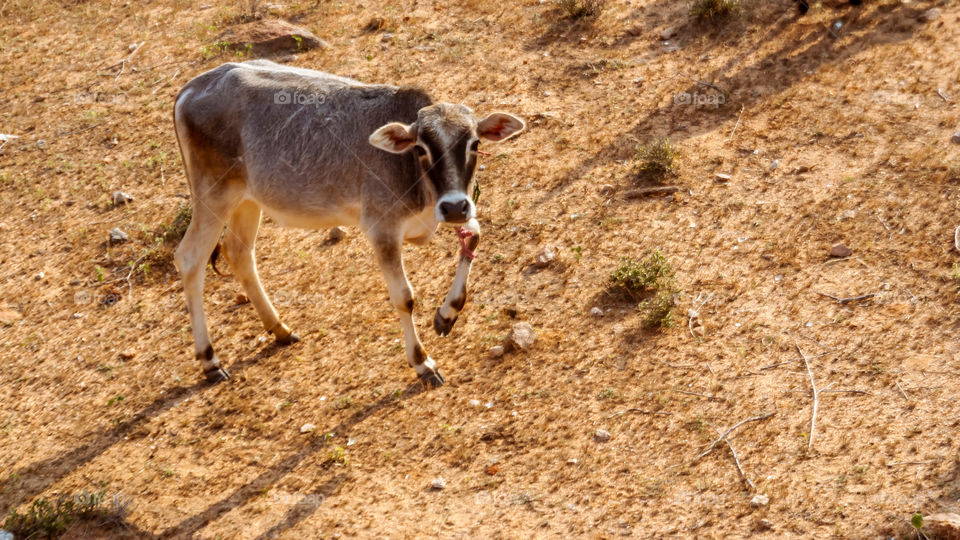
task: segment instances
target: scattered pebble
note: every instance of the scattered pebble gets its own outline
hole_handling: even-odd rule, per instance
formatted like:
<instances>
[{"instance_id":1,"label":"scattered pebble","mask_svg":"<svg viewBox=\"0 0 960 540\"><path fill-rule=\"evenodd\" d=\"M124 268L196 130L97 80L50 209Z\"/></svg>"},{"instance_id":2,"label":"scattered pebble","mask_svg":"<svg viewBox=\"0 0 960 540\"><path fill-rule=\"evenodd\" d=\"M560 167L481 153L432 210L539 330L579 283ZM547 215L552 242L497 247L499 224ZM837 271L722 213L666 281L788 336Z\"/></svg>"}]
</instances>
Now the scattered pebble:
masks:
<instances>
[{"instance_id":1,"label":"scattered pebble","mask_svg":"<svg viewBox=\"0 0 960 540\"><path fill-rule=\"evenodd\" d=\"M612 195L615 191L615 186L608 184L603 184L598 189L598 193L602 196L607 197Z\"/></svg>"},{"instance_id":2,"label":"scattered pebble","mask_svg":"<svg viewBox=\"0 0 960 540\"><path fill-rule=\"evenodd\" d=\"M300 428L300 433L308 433L312 432L316 430L316 426L314 424L310 423L304 423Z\"/></svg>"},{"instance_id":3,"label":"scattered pebble","mask_svg":"<svg viewBox=\"0 0 960 540\"><path fill-rule=\"evenodd\" d=\"M960 131L953 133L951 140L952 143L956 144L960 144Z\"/></svg>"},{"instance_id":4,"label":"scattered pebble","mask_svg":"<svg viewBox=\"0 0 960 540\"><path fill-rule=\"evenodd\" d=\"M595 307L590 310L590 314L593 316L598 317L602 317L604 313L602 309L598 307Z\"/></svg>"},{"instance_id":5,"label":"scattered pebble","mask_svg":"<svg viewBox=\"0 0 960 540\"><path fill-rule=\"evenodd\" d=\"M505 340L505 345L520 350L526 349L533 345L536 339L536 335L532 326L526 322L520 322L514 324Z\"/></svg>"},{"instance_id":6,"label":"scattered pebble","mask_svg":"<svg viewBox=\"0 0 960 540\"><path fill-rule=\"evenodd\" d=\"M598 429L594 434L594 439L596 442L603 443L609 441L612 435L607 431L602 429Z\"/></svg>"},{"instance_id":7,"label":"scattered pebble","mask_svg":"<svg viewBox=\"0 0 960 540\"><path fill-rule=\"evenodd\" d=\"M238 293L235 298L235 303L238 304L246 304L250 302L249 298L243 293Z\"/></svg>"},{"instance_id":8,"label":"scattered pebble","mask_svg":"<svg viewBox=\"0 0 960 540\"><path fill-rule=\"evenodd\" d=\"M715 177L718 182L728 182L732 179L731 175L720 173L719 173L715 175Z\"/></svg>"},{"instance_id":9,"label":"scattered pebble","mask_svg":"<svg viewBox=\"0 0 960 540\"><path fill-rule=\"evenodd\" d=\"M830 250L829 254L831 257L840 258L849 257L853 253L852 249L841 243L837 243Z\"/></svg>"},{"instance_id":10,"label":"scattered pebble","mask_svg":"<svg viewBox=\"0 0 960 540\"><path fill-rule=\"evenodd\" d=\"M136 355L136 350L132 348L128 348L119 353L120 357L125 360L129 360L133 359Z\"/></svg>"},{"instance_id":11,"label":"scattered pebble","mask_svg":"<svg viewBox=\"0 0 960 540\"><path fill-rule=\"evenodd\" d=\"M760 530L773 530L773 525L771 521L767 519L761 519L758 523Z\"/></svg>"},{"instance_id":12,"label":"scattered pebble","mask_svg":"<svg viewBox=\"0 0 960 540\"><path fill-rule=\"evenodd\" d=\"M937 8L931 8L926 11L922 14L921 19L926 22L931 22L938 19L942 13L941 9Z\"/></svg>"},{"instance_id":13,"label":"scattered pebble","mask_svg":"<svg viewBox=\"0 0 960 540\"><path fill-rule=\"evenodd\" d=\"M547 246L540 253L536 255L535 259L534 266L538 268L544 268L548 266L556 259L557 254L555 248L551 246Z\"/></svg>"},{"instance_id":14,"label":"scattered pebble","mask_svg":"<svg viewBox=\"0 0 960 540\"><path fill-rule=\"evenodd\" d=\"M498 358L503 356L505 352L505 348L501 345L497 345L490 348L489 355L494 358Z\"/></svg>"},{"instance_id":15,"label":"scattered pebble","mask_svg":"<svg viewBox=\"0 0 960 540\"><path fill-rule=\"evenodd\" d=\"M118 228L114 228L109 231L109 240L111 244L121 243L125 242L129 239L127 233Z\"/></svg>"},{"instance_id":16,"label":"scattered pebble","mask_svg":"<svg viewBox=\"0 0 960 540\"><path fill-rule=\"evenodd\" d=\"M779 160L775 160L771 163L770 167L770 171L775 170L778 168L779 164Z\"/></svg>"},{"instance_id":17,"label":"scattered pebble","mask_svg":"<svg viewBox=\"0 0 960 540\"><path fill-rule=\"evenodd\" d=\"M762 494L756 494L751 500L750 504L754 507L760 507L764 506L768 504L770 500L769 496Z\"/></svg>"},{"instance_id":18,"label":"scattered pebble","mask_svg":"<svg viewBox=\"0 0 960 540\"><path fill-rule=\"evenodd\" d=\"M486 474L491 475L491 476L496 475L499 471L500 468L498 463L496 463L489 465L485 470Z\"/></svg>"},{"instance_id":19,"label":"scattered pebble","mask_svg":"<svg viewBox=\"0 0 960 540\"><path fill-rule=\"evenodd\" d=\"M35 281L39 281L43 279L45 276L44 272L42 271L34 275L34 279Z\"/></svg>"},{"instance_id":20,"label":"scattered pebble","mask_svg":"<svg viewBox=\"0 0 960 540\"><path fill-rule=\"evenodd\" d=\"M472 407L478 407L482 404L481 403L479 400L475 399L472 399L467 403Z\"/></svg>"},{"instance_id":21,"label":"scattered pebble","mask_svg":"<svg viewBox=\"0 0 960 540\"><path fill-rule=\"evenodd\" d=\"M580 461L576 458L571 458L566 461L567 465L577 465L579 462Z\"/></svg>"},{"instance_id":22,"label":"scattered pebble","mask_svg":"<svg viewBox=\"0 0 960 540\"><path fill-rule=\"evenodd\" d=\"M337 243L343 239L345 235L344 231L338 227L333 227L329 232L328 238L328 242L333 243Z\"/></svg>"},{"instance_id":23,"label":"scattered pebble","mask_svg":"<svg viewBox=\"0 0 960 540\"><path fill-rule=\"evenodd\" d=\"M675 34L676 36L677 30L675 26L671 26L661 31L661 36L662 40L667 40L671 39Z\"/></svg>"},{"instance_id":24,"label":"scattered pebble","mask_svg":"<svg viewBox=\"0 0 960 540\"><path fill-rule=\"evenodd\" d=\"M441 490L446 487L446 482L442 477L438 477L431 482L431 488L435 490Z\"/></svg>"},{"instance_id":25,"label":"scattered pebble","mask_svg":"<svg viewBox=\"0 0 960 540\"><path fill-rule=\"evenodd\" d=\"M113 204L117 206L124 205L133 201L134 199L132 196L122 191L114 191L112 195Z\"/></svg>"}]
</instances>

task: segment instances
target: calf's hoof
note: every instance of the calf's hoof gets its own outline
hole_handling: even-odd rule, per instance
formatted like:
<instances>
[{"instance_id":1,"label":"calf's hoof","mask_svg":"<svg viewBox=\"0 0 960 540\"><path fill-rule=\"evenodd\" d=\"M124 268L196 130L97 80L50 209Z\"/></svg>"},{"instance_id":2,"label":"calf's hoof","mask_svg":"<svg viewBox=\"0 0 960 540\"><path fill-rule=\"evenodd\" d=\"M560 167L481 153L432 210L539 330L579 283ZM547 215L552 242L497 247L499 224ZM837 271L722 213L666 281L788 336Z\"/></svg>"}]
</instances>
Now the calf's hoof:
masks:
<instances>
[{"instance_id":1,"label":"calf's hoof","mask_svg":"<svg viewBox=\"0 0 960 540\"><path fill-rule=\"evenodd\" d=\"M282 323L279 323L274 329L270 330L270 333L274 334L277 343L284 346L292 344L300 341L300 337L292 332L289 327Z\"/></svg>"},{"instance_id":2,"label":"calf's hoof","mask_svg":"<svg viewBox=\"0 0 960 540\"><path fill-rule=\"evenodd\" d=\"M276 342L280 345L286 346L298 342L302 339L298 335L294 333L290 333L290 334L284 337L277 337Z\"/></svg>"},{"instance_id":3,"label":"calf's hoof","mask_svg":"<svg viewBox=\"0 0 960 540\"><path fill-rule=\"evenodd\" d=\"M418 375L420 382L427 388L434 388L442 386L445 382L445 378L440 374L439 370L434 370L432 371L428 371Z\"/></svg>"},{"instance_id":4,"label":"calf's hoof","mask_svg":"<svg viewBox=\"0 0 960 540\"><path fill-rule=\"evenodd\" d=\"M221 382L231 379L229 372L225 369L219 366L215 366L205 371L205 376L208 382L215 384Z\"/></svg>"},{"instance_id":5,"label":"calf's hoof","mask_svg":"<svg viewBox=\"0 0 960 540\"><path fill-rule=\"evenodd\" d=\"M457 320L458 316L448 319L444 317L440 314L440 310L438 307L433 322L433 326L435 331L439 336L443 337L449 334Z\"/></svg>"}]
</instances>

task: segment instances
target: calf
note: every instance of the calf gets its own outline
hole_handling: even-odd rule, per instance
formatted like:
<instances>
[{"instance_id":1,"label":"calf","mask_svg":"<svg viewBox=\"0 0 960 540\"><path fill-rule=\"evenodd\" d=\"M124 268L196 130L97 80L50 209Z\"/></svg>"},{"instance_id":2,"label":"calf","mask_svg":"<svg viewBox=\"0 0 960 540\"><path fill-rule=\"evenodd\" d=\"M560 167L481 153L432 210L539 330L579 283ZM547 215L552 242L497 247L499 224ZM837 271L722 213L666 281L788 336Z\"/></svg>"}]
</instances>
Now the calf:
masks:
<instances>
[{"instance_id":1,"label":"calf","mask_svg":"<svg viewBox=\"0 0 960 540\"><path fill-rule=\"evenodd\" d=\"M469 198L480 140L501 141L521 132L526 125L519 117L497 111L478 121L467 106L434 102L425 92L417 89L368 84L322 72L279 65L265 60L225 64L191 79L179 92L174 109L174 124L193 200L191 223L174 257L181 275L195 343L195 353L208 380L215 382L230 378L212 346L203 306L204 268L222 251L266 328L281 345L300 340L280 319L258 278L253 249L262 211L284 226L314 228L350 225L359 227L369 240L386 281L391 302L400 317L408 361L426 386L440 386L444 381L434 360L424 351L413 320L414 295L403 268L401 242L427 243L442 222L456 227L462 245L454 283L434 317L434 328L441 336L449 333L466 301L466 282L480 235L473 202Z\"/></svg>"}]
</instances>

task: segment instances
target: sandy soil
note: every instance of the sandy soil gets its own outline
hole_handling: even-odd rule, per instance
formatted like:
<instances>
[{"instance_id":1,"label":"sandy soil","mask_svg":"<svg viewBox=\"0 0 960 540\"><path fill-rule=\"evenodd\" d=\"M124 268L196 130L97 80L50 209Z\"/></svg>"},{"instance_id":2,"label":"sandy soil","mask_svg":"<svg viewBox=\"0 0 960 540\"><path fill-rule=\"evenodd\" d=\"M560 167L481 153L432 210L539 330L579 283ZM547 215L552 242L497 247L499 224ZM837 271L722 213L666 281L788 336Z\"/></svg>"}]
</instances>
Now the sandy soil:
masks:
<instances>
[{"instance_id":1,"label":"sandy soil","mask_svg":"<svg viewBox=\"0 0 960 540\"><path fill-rule=\"evenodd\" d=\"M305 339L289 349L272 345L250 305L236 305L237 281L207 272L207 312L218 351L235 378L215 387L202 382L176 271L156 240L188 194L172 128L172 100L185 80L237 56L214 45L219 32L241 20L242 4L226 0L145 2L11 0L0 4L0 133L16 134L0 154L0 511L36 498L102 489L135 501L123 527L96 534L211 538L870 537L909 536L911 514L958 511L960 492L958 294L960 279L952 235L960 220L960 146L949 141L960 128L960 3L877 0L860 9L816 7L799 19L788 0L745 0L745 12L719 25L696 23L679 0L610 1L596 21L565 20L551 2L289 2L268 9L329 41L331 48L299 54L288 63L376 82L421 85L440 99L523 115L530 128L521 137L487 149L480 204L484 241L472 275L472 296L451 337L437 340L429 323L453 276L457 245L446 229L428 246L405 248L409 276L421 300L417 319L427 348L448 377L447 386L423 393L403 355L398 324L367 243L355 229L339 244L325 245L326 233L283 229L267 220L259 236L260 273L286 322ZM609 274L621 257L637 257L657 247L675 267L683 295L674 328L648 331L636 306L610 294ZM678 194L629 201L635 148L665 136L681 151ZM520 320L539 331L534 348L495 359L486 354ZM694 460L721 432L742 420L769 413L774 416L739 427L729 438L754 489L743 481L725 444ZM813 395L797 346L806 354L820 393L815 439L809 444ZM544 270L530 264L545 246L556 246L559 260ZM105 242L113 226L128 232L131 241L114 247ZM876 292L870 299L842 304L818 293L846 297ZM121 188L136 200L114 208L110 194ZM838 241L854 253L838 261L827 254ZM691 334L687 314L699 299L699 328ZM362 31L374 16L385 19L381 31ZM70 538L94 534L85 524L69 530ZM935 21L920 16L934 5L943 10ZM758 493L770 497L767 506L750 505ZM677 33L666 44L659 36L671 25ZM594 440L597 429L610 431L609 442Z\"/></svg>"}]
</instances>

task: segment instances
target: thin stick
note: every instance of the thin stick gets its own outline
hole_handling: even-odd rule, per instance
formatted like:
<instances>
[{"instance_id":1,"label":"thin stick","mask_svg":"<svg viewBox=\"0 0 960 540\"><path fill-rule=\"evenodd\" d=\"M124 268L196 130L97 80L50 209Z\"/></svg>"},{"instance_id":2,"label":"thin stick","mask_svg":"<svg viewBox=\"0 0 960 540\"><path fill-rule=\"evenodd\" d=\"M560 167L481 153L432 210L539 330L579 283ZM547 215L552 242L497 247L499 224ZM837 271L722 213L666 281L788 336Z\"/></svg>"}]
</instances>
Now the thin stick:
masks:
<instances>
[{"instance_id":1,"label":"thin stick","mask_svg":"<svg viewBox=\"0 0 960 540\"><path fill-rule=\"evenodd\" d=\"M954 244L956 249L960 252L960 226L958 226L955 230Z\"/></svg>"},{"instance_id":2,"label":"thin stick","mask_svg":"<svg viewBox=\"0 0 960 540\"><path fill-rule=\"evenodd\" d=\"M639 198L650 195L667 194L677 192L682 189L678 186L659 186L653 187L631 189L624 192L624 197L628 199Z\"/></svg>"},{"instance_id":3,"label":"thin stick","mask_svg":"<svg viewBox=\"0 0 960 540\"><path fill-rule=\"evenodd\" d=\"M729 440L723 439L729 448L734 458L736 467L740 475L743 479L748 485L751 489L755 489L755 486L749 478L745 474L742 468L738 455ZM720 430L717 430L718 435Z\"/></svg>"},{"instance_id":4,"label":"thin stick","mask_svg":"<svg viewBox=\"0 0 960 540\"><path fill-rule=\"evenodd\" d=\"M610 419L630 413L640 413L654 415L665 416L670 415L673 413L662 411L650 411L637 408L631 408L626 410L615 413L607 417L607 419Z\"/></svg>"},{"instance_id":5,"label":"thin stick","mask_svg":"<svg viewBox=\"0 0 960 540\"><path fill-rule=\"evenodd\" d=\"M775 415L775 413L768 413L766 414L746 419L741 421L722 434L719 438L714 441L702 452L693 459L694 462L706 455L720 442L726 439L727 436L742 425L751 422L763 420L771 417Z\"/></svg>"},{"instance_id":6,"label":"thin stick","mask_svg":"<svg viewBox=\"0 0 960 540\"><path fill-rule=\"evenodd\" d=\"M729 94L724 90L718 86L701 80L695 79L686 74L682 72L678 72L678 74L683 76L699 85L705 86L713 89L725 95Z\"/></svg>"},{"instance_id":7,"label":"thin stick","mask_svg":"<svg viewBox=\"0 0 960 540\"><path fill-rule=\"evenodd\" d=\"M938 88L937 93L940 98L949 103L950 101L947 97L943 92L941 88Z\"/></svg>"},{"instance_id":8,"label":"thin stick","mask_svg":"<svg viewBox=\"0 0 960 540\"><path fill-rule=\"evenodd\" d=\"M806 356L800 348L798 344L795 344L797 350L803 359L810 379L814 399L813 410L811 420L810 437L808 443L808 449L812 449L815 433L815 424L819 403L819 393L816 387L813 374Z\"/></svg>"},{"instance_id":9,"label":"thin stick","mask_svg":"<svg viewBox=\"0 0 960 540\"><path fill-rule=\"evenodd\" d=\"M873 395L869 392L860 390L832 389L822 389L819 393L846 393L864 395Z\"/></svg>"},{"instance_id":10,"label":"thin stick","mask_svg":"<svg viewBox=\"0 0 960 540\"><path fill-rule=\"evenodd\" d=\"M740 113L739 113L737 121L732 131L730 137L726 140L728 141L732 140L735 135L737 128L739 127L743 111L744 111L744 105L742 104L741 106Z\"/></svg>"},{"instance_id":11,"label":"thin stick","mask_svg":"<svg viewBox=\"0 0 960 540\"><path fill-rule=\"evenodd\" d=\"M841 304L844 304L857 301L871 298L877 296L878 293L875 292L851 297L838 297L825 293L817 291L813 291L816 293L834 300Z\"/></svg>"},{"instance_id":12,"label":"thin stick","mask_svg":"<svg viewBox=\"0 0 960 540\"><path fill-rule=\"evenodd\" d=\"M891 229L884 221L878 213L876 216L877 220L883 225L886 230L890 231Z\"/></svg>"},{"instance_id":13,"label":"thin stick","mask_svg":"<svg viewBox=\"0 0 960 540\"><path fill-rule=\"evenodd\" d=\"M141 41L136 47L130 54L130 55L119 63L120 66L120 70L116 76L114 80L118 80L120 76L124 73L125 67L126 65L140 49L145 43L145 41Z\"/></svg>"},{"instance_id":14,"label":"thin stick","mask_svg":"<svg viewBox=\"0 0 960 540\"><path fill-rule=\"evenodd\" d=\"M680 390L675 390L679 393L707 398L707 399L715 401L727 401L726 398L700 393L686 391Z\"/></svg>"},{"instance_id":15,"label":"thin stick","mask_svg":"<svg viewBox=\"0 0 960 540\"><path fill-rule=\"evenodd\" d=\"M894 381L897 387L903 396L905 400L909 401L909 397L908 396L901 386L898 381Z\"/></svg>"}]
</instances>

